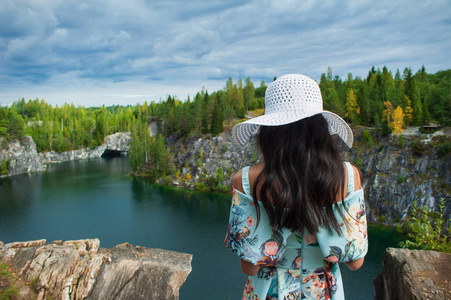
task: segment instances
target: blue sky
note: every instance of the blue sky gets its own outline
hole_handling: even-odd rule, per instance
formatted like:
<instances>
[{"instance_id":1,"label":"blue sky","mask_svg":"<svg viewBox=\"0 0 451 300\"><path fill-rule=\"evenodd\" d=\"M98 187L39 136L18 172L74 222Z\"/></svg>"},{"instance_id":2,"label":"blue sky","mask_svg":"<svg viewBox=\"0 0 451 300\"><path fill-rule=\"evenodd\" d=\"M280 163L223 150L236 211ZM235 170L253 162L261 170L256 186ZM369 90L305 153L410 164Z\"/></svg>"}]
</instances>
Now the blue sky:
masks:
<instances>
[{"instance_id":1,"label":"blue sky","mask_svg":"<svg viewBox=\"0 0 451 300\"><path fill-rule=\"evenodd\" d=\"M451 0L414 0L346 1L330 0L318 1L276 0L241 1L173 0L98 0L82 1L60 0L0 0L0 105L9 105L20 98L31 99L39 98L55 105L66 102L85 106L134 104L153 100L166 99L167 95L174 95L183 100L204 88L211 92L224 88L228 76L235 81L249 77L257 87L262 79L269 83L273 77L289 73L302 73L316 80L331 67L334 75L339 75L343 80L350 71L354 76L365 77L373 65L379 69L385 65L392 73L410 66L415 73L423 64L429 73L451 68Z\"/></svg>"}]
</instances>

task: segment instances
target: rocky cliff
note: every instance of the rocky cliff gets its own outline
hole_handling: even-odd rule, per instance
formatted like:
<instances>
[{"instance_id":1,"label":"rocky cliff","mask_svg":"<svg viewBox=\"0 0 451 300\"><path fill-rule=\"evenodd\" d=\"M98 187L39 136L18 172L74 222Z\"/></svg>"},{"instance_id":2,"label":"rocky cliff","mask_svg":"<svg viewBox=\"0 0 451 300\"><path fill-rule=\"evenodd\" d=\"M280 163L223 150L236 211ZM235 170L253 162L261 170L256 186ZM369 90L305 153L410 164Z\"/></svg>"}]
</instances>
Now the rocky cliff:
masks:
<instances>
[{"instance_id":1,"label":"rocky cliff","mask_svg":"<svg viewBox=\"0 0 451 300\"><path fill-rule=\"evenodd\" d=\"M450 129L446 128L433 134L421 134L415 127L403 133L402 137L390 135L385 137L378 135L377 131L373 132L374 144L370 145L364 141L360 132L355 132L356 140L352 150L345 152L346 159L357 164L363 172L364 186L369 220L392 224L398 222L406 216L409 209L414 205L421 207L427 206L431 211L438 210L438 205L441 199L445 199L445 215L447 220L451 213L451 157L450 153L440 156L438 154L439 148L446 144L450 145Z\"/></svg>"},{"instance_id":2,"label":"rocky cliff","mask_svg":"<svg viewBox=\"0 0 451 300\"><path fill-rule=\"evenodd\" d=\"M339 143L345 159L358 165L363 172L363 180L369 220L390 224L396 223L405 217L410 207L414 205L421 207L426 206L431 210L437 210L439 201L444 198L446 207L445 214L447 218L451 213L451 157L449 153L441 157L437 153L440 143L450 142L450 129L446 128L433 134L421 134L416 127L406 131L402 136L381 136L379 130L369 130L372 135L372 142L363 139L363 128L354 128L355 140L353 149L346 148L343 143ZM217 175L218 168L222 168L223 178L220 183L230 190L233 175L244 166L257 163L260 159L260 154L254 141L243 147L237 147L233 142L230 133L223 133L216 137L208 138L189 138L185 140L170 138L167 141L175 157L176 167L179 173L175 178L160 179L159 182L182 187L193 188L199 187L199 183L203 183L208 186Z\"/></svg>"},{"instance_id":3,"label":"rocky cliff","mask_svg":"<svg viewBox=\"0 0 451 300\"><path fill-rule=\"evenodd\" d=\"M422 300L431 299L438 300L451 299L451 254L433 251L428 251L388 248L383 257L383 270L373 281L376 300L387 300L391 299L408 300Z\"/></svg>"},{"instance_id":4,"label":"rocky cliff","mask_svg":"<svg viewBox=\"0 0 451 300\"><path fill-rule=\"evenodd\" d=\"M37 152L35 143L31 137L25 136L21 142L17 141L10 142L6 148L7 149L0 149L0 162L4 160L9 161L9 176L32 172L41 171L45 171L45 164L42 163ZM2 142L3 138L1 138L0 142Z\"/></svg>"},{"instance_id":5,"label":"rocky cliff","mask_svg":"<svg viewBox=\"0 0 451 300\"><path fill-rule=\"evenodd\" d=\"M227 191L231 190L231 185L233 174L246 165L255 164L258 160L260 156L254 141L243 147L238 147L233 141L230 133L223 133L215 137L194 137L184 140L171 137L166 141L174 155L176 167L180 173L174 178L170 178L169 182L162 179L158 183L168 183L176 186L188 188L195 188L201 184L207 185L210 179L216 179L219 167L222 169L222 179L219 183L227 187Z\"/></svg>"},{"instance_id":6,"label":"rocky cliff","mask_svg":"<svg viewBox=\"0 0 451 300\"><path fill-rule=\"evenodd\" d=\"M127 243L119 245L111 249L103 249L99 247L100 243L98 239L86 239L45 244L45 240L12 243L4 245L0 242L0 262L10 265L18 278L19 294L24 299L32 298L37 300L46 299L157 299L178 299L180 288L191 271L191 265L192 255L162 250L131 246Z\"/></svg>"},{"instance_id":7,"label":"rocky cliff","mask_svg":"<svg viewBox=\"0 0 451 300\"><path fill-rule=\"evenodd\" d=\"M131 138L130 132L119 132L105 137L103 144L93 149L88 148L68 151L60 153L52 151L48 152L38 153L36 149L36 145L32 138L28 136L24 137L21 142L15 141L8 143L6 148L0 149L0 162L4 159L9 160L10 168L7 176L11 176L26 173L44 171L47 164L52 163L56 163L66 161L93 158L98 158L108 151L121 153L122 155L126 155L128 151Z\"/></svg>"}]
</instances>

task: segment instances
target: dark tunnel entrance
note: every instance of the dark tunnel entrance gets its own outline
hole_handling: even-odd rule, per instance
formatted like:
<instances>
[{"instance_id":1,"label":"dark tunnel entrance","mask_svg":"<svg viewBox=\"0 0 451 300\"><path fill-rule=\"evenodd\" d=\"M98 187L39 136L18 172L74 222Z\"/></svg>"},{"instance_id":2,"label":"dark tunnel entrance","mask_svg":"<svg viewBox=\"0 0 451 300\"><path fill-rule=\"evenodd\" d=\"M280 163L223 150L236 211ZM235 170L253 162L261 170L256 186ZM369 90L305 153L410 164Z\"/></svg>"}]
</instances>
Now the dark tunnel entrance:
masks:
<instances>
[{"instance_id":1,"label":"dark tunnel entrance","mask_svg":"<svg viewBox=\"0 0 451 300\"><path fill-rule=\"evenodd\" d=\"M121 151L106 149L102 155L100 156L103 158L109 158L120 157L127 156L127 152L125 151Z\"/></svg>"}]
</instances>

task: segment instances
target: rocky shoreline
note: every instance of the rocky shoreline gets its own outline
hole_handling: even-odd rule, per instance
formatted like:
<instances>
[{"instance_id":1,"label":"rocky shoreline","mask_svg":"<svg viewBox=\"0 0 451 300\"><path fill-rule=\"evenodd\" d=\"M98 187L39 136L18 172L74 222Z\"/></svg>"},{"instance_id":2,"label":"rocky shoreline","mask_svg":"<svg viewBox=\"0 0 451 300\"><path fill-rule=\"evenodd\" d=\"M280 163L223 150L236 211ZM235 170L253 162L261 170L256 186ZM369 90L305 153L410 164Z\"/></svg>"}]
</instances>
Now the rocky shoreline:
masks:
<instances>
[{"instance_id":1,"label":"rocky shoreline","mask_svg":"<svg viewBox=\"0 0 451 300\"><path fill-rule=\"evenodd\" d=\"M179 290L191 271L192 255L170 251L133 246L127 243L121 244L109 249L101 249L99 239L85 239L68 241L55 241L47 245L45 240L9 243L5 245L0 241L0 262L5 263L12 269L16 277L16 285L21 299L140 299L146 300L159 299L179 299Z\"/></svg>"}]
</instances>

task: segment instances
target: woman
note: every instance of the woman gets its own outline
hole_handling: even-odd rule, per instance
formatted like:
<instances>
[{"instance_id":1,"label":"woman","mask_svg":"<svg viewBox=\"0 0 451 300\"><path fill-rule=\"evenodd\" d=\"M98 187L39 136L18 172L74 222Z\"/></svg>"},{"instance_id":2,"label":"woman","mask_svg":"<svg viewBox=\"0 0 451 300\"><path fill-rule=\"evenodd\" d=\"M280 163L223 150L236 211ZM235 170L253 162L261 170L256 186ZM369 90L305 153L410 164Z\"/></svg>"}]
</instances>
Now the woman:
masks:
<instances>
[{"instance_id":1,"label":"woman","mask_svg":"<svg viewBox=\"0 0 451 300\"><path fill-rule=\"evenodd\" d=\"M353 140L352 131L343 119L333 113L323 110L321 94L318 84L310 78L300 74L289 74L281 77L268 86L265 96L265 114L235 126L232 132L237 144L244 144L254 132L258 132L257 140L263 156L263 163L244 168L233 177L233 198L228 229L225 244L240 257L243 272L249 275L242 299L344 299L343 285L338 263L345 263L352 271L361 268L368 247L365 208L360 173L356 167L342 160L331 135L336 133L351 148Z\"/></svg>"}]
</instances>

